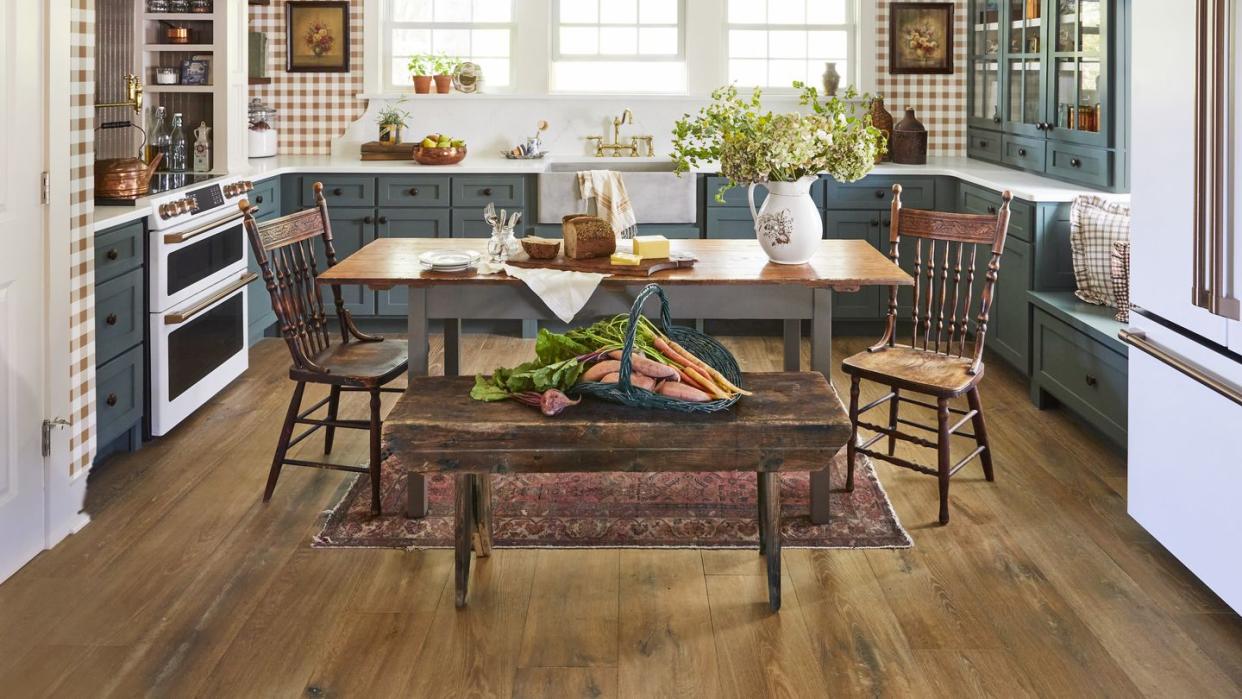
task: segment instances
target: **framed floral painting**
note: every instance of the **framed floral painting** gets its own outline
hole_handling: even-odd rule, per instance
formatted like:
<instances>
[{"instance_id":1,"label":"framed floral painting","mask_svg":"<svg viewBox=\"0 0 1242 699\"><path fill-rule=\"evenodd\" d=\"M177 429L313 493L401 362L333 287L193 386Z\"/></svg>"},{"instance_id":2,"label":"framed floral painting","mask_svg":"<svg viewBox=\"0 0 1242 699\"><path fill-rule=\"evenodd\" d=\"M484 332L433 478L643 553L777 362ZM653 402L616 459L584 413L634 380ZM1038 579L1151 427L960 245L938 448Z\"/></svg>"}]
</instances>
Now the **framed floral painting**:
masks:
<instances>
[{"instance_id":1,"label":"framed floral painting","mask_svg":"<svg viewBox=\"0 0 1242 699\"><path fill-rule=\"evenodd\" d=\"M950 74L954 73L953 44L954 2L895 2L890 4L889 31L890 74Z\"/></svg>"},{"instance_id":2,"label":"framed floral painting","mask_svg":"<svg viewBox=\"0 0 1242 699\"><path fill-rule=\"evenodd\" d=\"M350 60L350 9L348 0L315 1L291 0L286 3L286 72L349 72Z\"/></svg>"}]
</instances>

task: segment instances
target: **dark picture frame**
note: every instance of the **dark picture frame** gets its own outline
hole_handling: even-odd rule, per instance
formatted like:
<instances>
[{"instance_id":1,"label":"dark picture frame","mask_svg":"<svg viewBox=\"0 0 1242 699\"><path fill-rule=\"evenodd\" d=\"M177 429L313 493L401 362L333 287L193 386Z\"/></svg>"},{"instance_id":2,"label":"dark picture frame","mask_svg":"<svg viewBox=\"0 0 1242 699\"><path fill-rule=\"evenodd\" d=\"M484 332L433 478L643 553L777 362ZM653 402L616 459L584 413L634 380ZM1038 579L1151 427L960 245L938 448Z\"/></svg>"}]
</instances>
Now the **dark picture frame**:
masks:
<instances>
[{"instance_id":1,"label":"dark picture frame","mask_svg":"<svg viewBox=\"0 0 1242 699\"><path fill-rule=\"evenodd\" d=\"M286 73L321 73L350 72L350 3L346 0L290 0L286 3Z\"/></svg>"},{"instance_id":2,"label":"dark picture frame","mask_svg":"<svg viewBox=\"0 0 1242 699\"><path fill-rule=\"evenodd\" d=\"M954 74L954 2L895 2L890 4L889 15L889 74Z\"/></svg>"}]
</instances>

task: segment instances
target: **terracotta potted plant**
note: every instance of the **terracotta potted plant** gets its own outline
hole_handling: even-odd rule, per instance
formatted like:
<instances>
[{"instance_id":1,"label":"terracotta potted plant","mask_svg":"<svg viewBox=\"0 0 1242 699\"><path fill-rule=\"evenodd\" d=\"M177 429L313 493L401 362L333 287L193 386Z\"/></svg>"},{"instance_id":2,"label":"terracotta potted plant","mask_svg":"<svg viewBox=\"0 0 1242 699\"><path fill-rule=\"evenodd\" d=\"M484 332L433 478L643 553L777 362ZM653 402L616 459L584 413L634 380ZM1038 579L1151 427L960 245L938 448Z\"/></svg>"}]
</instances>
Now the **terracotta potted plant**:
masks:
<instances>
[{"instance_id":1,"label":"terracotta potted plant","mask_svg":"<svg viewBox=\"0 0 1242 699\"><path fill-rule=\"evenodd\" d=\"M408 64L408 68L413 80L415 91L418 94L426 94L431 91L432 75L432 61L431 57L424 55L417 55L412 56Z\"/></svg>"},{"instance_id":2,"label":"terracotta potted plant","mask_svg":"<svg viewBox=\"0 0 1242 699\"><path fill-rule=\"evenodd\" d=\"M406 126L411 114L400 107L401 101L387 105L380 109L376 119L379 127L379 142L397 144L402 143L402 131Z\"/></svg>"},{"instance_id":3,"label":"terracotta potted plant","mask_svg":"<svg viewBox=\"0 0 1242 699\"><path fill-rule=\"evenodd\" d=\"M443 54L439 54L432 59L432 69L437 93L444 94L451 92L452 88L452 75L460 61L456 58L447 56Z\"/></svg>"}]
</instances>

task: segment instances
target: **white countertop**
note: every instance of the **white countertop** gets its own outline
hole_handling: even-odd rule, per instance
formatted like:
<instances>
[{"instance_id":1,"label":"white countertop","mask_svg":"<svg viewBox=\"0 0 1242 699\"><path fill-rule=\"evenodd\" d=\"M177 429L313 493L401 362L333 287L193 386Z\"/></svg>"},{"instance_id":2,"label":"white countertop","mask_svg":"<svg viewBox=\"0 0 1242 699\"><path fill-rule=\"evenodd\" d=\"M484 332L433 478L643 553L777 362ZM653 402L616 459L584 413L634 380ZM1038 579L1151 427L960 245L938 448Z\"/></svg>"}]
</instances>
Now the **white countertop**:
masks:
<instances>
[{"instance_id":1,"label":"white countertop","mask_svg":"<svg viewBox=\"0 0 1242 699\"><path fill-rule=\"evenodd\" d=\"M319 173L389 175L394 174L539 174L545 171L551 162L596 162L591 158L580 155L552 155L542 160L511 160L498 155L471 154L461 164L444 166L425 166L409 161L362 161L355 158L334 158L330 156L283 156L250 160L248 168L231 173L228 177L247 177L255 181L286 174ZM925 165L899 165L887 163L876 166L871 174L886 176L949 176L996 191L1010 190L1016 198L1032 202L1067 202L1081 194L1097 194L1110 198L1128 200L1129 194L1115 194L1070 184L988 163L963 157L934 157ZM150 211L149 200L138 199L135 206L97 206L94 211L94 229L101 230L144 218ZM603 170L609 162L641 161L650 162L648 158L602 158L597 161ZM702 167L697 172L715 173L716 167Z\"/></svg>"}]
</instances>

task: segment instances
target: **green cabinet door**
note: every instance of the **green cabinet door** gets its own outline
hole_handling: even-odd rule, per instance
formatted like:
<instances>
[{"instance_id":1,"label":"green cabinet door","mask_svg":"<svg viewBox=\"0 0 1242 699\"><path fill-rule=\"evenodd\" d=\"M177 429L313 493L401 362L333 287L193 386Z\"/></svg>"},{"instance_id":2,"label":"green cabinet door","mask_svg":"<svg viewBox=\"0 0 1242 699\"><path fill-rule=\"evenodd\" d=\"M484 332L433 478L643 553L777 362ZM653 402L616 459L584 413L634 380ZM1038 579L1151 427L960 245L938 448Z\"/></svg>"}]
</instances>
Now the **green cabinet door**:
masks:
<instances>
[{"instance_id":1,"label":"green cabinet door","mask_svg":"<svg viewBox=\"0 0 1242 699\"><path fill-rule=\"evenodd\" d=\"M826 240L865 240L877 249L884 250L881 239L881 212L861 210L828 210L826 214ZM880 318L887 309L888 287L867 286L854 293L835 293L833 299L833 318L856 320L874 320ZM885 220L888 214L884 212Z\"/></svg>"},{"instance_id":2,"label":"green cabinet door","mask_svg":"<svg viewBox=\"0 0 1242 699\"><path fill-rule=\"evenodd\" d=\"M329 218L332 229L334 248L338 262L346 258L374 239L375 235L375 209L368 207L329 207ZM343 285L341 291L346 309L356 316L362 317L375 315L375 292L360 285ZM334 308L330 289L324 289L324 300L328 309ZM327 259L318 238L316 244L317 255L322 262Z\"/></svg>"},{"instance_id":3,"label":"green cabinet door","mask_svg":"<svg viewBox=\"0 0 1242 699\"><path fill-rule=\"evenodd\" d=\"M1034 264L1031 245L1016 238L1009 238L1006 242L996 287L993 306L991 310L986 345L1006 360L1025 375L1030 375L1030 342L1031 312L1027 294L1031 287Z\"/></svg>"},{"instance_id":4,"label":"green cabinet door","mask_svg":"<svg viewBox=\"0 0 1242 699\"><path fill-rule=\"evenodd\" d=\"M450 209L392 208L380 208L376 220L377 238L449 238L450 216ZM377 307L377 314L381 316L405 316L408 312L408 293L406 287L395 287L391 289L376 291Z\"/></svg>"}]
</instances>

